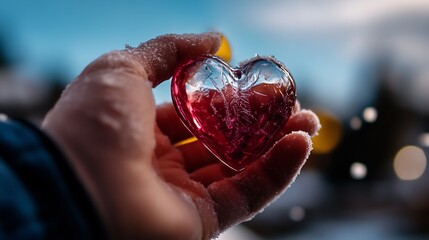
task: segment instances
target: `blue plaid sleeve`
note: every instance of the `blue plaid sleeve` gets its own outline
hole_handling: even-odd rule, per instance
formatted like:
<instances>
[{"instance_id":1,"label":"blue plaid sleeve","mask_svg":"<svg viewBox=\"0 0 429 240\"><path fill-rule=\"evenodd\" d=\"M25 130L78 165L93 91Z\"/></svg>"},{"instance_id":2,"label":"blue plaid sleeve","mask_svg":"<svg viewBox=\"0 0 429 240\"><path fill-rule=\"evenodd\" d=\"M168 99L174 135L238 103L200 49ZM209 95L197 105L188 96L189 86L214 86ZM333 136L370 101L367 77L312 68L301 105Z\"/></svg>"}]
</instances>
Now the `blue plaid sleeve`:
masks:
<instances>
[{"instance_id":1,"label":"blue plaid sleeve","mask_svg":"<svg viewBox=\"0 0 429 240\"><path fill-rule=\"evenodd\" d=\"M99 218L87 194L69 166L66 160L52 141L36 127L26 122L0 119L0 239L105 239L104 232Z\"/></svg>"}]
</instances>

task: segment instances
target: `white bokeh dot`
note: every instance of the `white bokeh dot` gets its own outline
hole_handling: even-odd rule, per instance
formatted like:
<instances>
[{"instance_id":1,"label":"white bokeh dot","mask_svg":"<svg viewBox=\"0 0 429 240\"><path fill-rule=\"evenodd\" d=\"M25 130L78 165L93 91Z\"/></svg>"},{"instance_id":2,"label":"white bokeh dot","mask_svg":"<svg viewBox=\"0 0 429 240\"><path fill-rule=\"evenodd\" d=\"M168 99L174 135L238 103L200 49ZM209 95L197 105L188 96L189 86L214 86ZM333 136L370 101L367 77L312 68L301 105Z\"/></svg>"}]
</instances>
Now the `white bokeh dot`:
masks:
<instances>
[{"instance_id":1,"label":"white bokeh dot","mask_svg":"<svg viewBox=\"0 0 429 240\"><path fill-rule=\"evenodd\" d=\"M350 173L352 178L358 180L365 178L367 174L367 168L365 164L358 162L354 162L350 167Z\"/></svg>"},{"instance_id":2,"label":"white bokeh dot","mask_svg":"<svg viewBox=\"0 0 429 240\"><path fill-rule=\"evenodd\" d=\"M299 206L295 206L290 209L289 214L290 219L297 222L302 221L305 217L305 209L303 207Z\"/></svg>"},{"instance_id":3,"label":"white bokeh dot","mask_svg":"<svg viewBox=\"0 0 429 240\"><path fill-rule=\"evenodd\" d=\"M366 121L370 123L375 122L377 120L378 114L377 110L373 107L368 107L364 109L363 114L363 119Z\"/></svg>"},{"instance_id":4,"label":"white bokeh dot","mask_svg":"<svg viewBox=\"0 0 429 240\"><path fill-rule=\"evenodd\" d=\"M0 113L0 121L4 121L3 122L8 120L8 118L6 114Z\"/></svg>"}]
</instances>

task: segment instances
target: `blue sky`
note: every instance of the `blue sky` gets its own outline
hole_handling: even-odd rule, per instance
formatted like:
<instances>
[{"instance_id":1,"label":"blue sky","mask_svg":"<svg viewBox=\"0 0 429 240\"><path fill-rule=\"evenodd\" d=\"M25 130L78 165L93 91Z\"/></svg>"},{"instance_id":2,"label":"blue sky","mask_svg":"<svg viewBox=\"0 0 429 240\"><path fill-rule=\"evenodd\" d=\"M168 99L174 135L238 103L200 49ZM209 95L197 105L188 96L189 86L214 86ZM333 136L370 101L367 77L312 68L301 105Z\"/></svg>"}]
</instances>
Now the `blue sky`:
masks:
<instances>
[{"instance_id":1,"label":"blue sky","mask_svg":"<svg viewBox=\"0 0 429 240\"><path fill-rule=\"evenodd\" d=\"M66 78L71 80L93 59L110 50L123 48L125 44L135 45L161 34L199 32L214 30L223 32L230 40L233 50L233 64L254 56L254 54L275 56L286 64L296 79L299 93L304 94L320 107L342 116L354 114L354 110L371 103L376 85L364 70L378 51L392 51L399 70L408 66L418 75L409 88L417 94L419 102L429 100L427 78L429 72L424 70L429 62L426 54L429 48L428 33L423 26L429 25L428 17L421 17L429 14L429 2L422 0L401 1L397 0L361 1L341 0L231 1L222 0L216 1L85 1L81 0L71 1L25 1L15 0L0 2L0 37L6 40L9 55L17 61L16 69L18 73L41 77L47 71L59 71L65 74ZM169 101L169 87L167 82L155 91L157 102Z\"/></svg>"}]
</instances>

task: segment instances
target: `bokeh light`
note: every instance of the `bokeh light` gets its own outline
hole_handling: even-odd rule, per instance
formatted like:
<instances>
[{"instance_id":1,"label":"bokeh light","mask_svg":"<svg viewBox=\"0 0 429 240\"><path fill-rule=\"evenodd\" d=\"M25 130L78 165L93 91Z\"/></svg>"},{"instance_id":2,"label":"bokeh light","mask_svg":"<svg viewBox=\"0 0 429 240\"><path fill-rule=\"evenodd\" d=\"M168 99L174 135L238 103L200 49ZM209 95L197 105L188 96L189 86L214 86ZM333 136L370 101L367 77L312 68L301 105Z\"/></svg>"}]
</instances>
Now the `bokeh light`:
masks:
<instances>
[{"instance_id":1,"label":"bokeh light","mask_svg":"<svg viewBox=\"0 0 429 240\"><path fill-rule=\"evenodd\" d=\"M418 147L414 146L406 146L399 150L394 159L394 170L398 178L402 180L414 180L419 178L424 172L427 164L427 160L423 150Z\"/></svg>"},{"instance_id":2,"label":"bokeh light","mask_svg":"<svg viewBox=\"0 0 429 240\"><path fill-rule=\"evenodd\" d=\"M6 121L8 119L7 115L0 113L0 121Z\"/></svg>"},{"instance_id":3,"label":"bokeh light","mask_svg":"<svg viewBox=\"0 0 429 240\"><path fill-rule=\"evenodd\" d=\"M419 138L419 143L424 147L429 147L429 133L422 133Z\"/></svg>"},{"instance_id":4,"label":"bokeh light","mask_svg":"<svg viewBox=\"0 0 429 240\"><path fill-rule=\"evenodd\" d=\"M350 127L354 130L359 130L361 128L362 124L362 122L360 118L355 116L356 117L351 118L350 123Z\"/></svg>"},{"instance_id":5,"label":"bokeh light","mask_svg":"<svg viewBox=\"0 0 429 240\"><path fill-rule=\"evenodd\" d=\"M299 206L295 206L290 209L289 214L290 219L297 222L302 221L305 217L305 209L303 207Z\"/></svg>"},{"instance_id":6,"label":"bokeh light","mask_svg":"<svg viewBox=\"0 0 429 240\"><path fill-rule=\"evenodd\" d=\"M368 107L364 109L363 114L363 119L367 122L371 123L376 121L378 116L378 114L377 110L373 107Z\"/></svg>"},{"instance_id":7,"label":"bokeh light","mask_svg":"<svg viewBox=\"0 0 429 240\"><path fill-rule=\"evenodd\" d=\"M365 164L358 162L354 162L350 167L350 173L352 178L358 180L365 178L367 174L367 168Z\"/></svg>"},{"instance_id":8,"label":"bokeh light","mask_svg":"<svg viewBox=\"0 0 429 240\"><path fill-rule=\"evenodd\" d=\"M335 148L339 142L341 138L342 134L341 124L339 120L333 115L329 113L323 111L319 111L315 114L317 114L320 120L322 127L319 131L317 136L313 138L313 148L315 153L323 154L331 152Z\"/></svg>"},{"instance_id":9,"label":"bokeh light","mask_svg":"<svg viewBox=\"0 0 429 240\"><path fill-rule=\"evenodd\" d=\"M222 34L221 37L221 44L216 54L218 56L228 63L231 61L232 57L232 50L229 42L226 37Z\"/></svg>"}]
</instances>

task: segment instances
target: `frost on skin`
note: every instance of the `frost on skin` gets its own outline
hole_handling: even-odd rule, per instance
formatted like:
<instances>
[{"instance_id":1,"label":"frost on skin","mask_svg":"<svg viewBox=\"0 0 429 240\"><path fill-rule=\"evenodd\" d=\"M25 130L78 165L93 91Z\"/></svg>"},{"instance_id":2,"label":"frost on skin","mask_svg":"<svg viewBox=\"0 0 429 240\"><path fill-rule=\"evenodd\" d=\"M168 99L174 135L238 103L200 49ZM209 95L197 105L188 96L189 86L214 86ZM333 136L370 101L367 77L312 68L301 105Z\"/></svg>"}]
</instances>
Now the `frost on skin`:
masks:
<instances>
[{"instance_id":1,"label":"frost on skin","mask_svg":"<svg viewBox=\"0 0 429 240\"><path fill-rule=\"evenodd\" d=\"M291 185L298 175L305 162L287 161L293 159L307 159L311 150L311 139L307 132L297 131L286 135L282 140L275 144L268 154L264 156L262 160L251 164L245 171L225 180L211 184L208 189L211 194L216 206L216 211L218 215L221 230L228 228L240 222L248 220L253 217L287 189ZM273 195L273 198L268 197ZM279 155L280 151L282 155Z\"/></svg>"},{"instance_id":2,"label":"frost on skin","mask_svg":"<svg viewBox=\"0 0 429 240\"><path fill-rule=\"evenodd\" d=\"M170 66L175 66L195 55L196 52L213 52L218 49L220 42L220 34L211 32L200 35L190 34L179 35L173 34L164 35L143 43L136 47L127 47L127 52L136 57L139 61L143 63L143 67L148 70L149 79L153 79L154 85L158 85L163 80L169 79L175 69ZM207 39L219 38L218 43L213 45L211 41L207 41ZM157 72L150 71L152 68L146 64L157 65ZM188 46L185 52L183 46ZM163 48L163 52L159 50Z\"/></svg>"},{"instance_id":3,"label":"frost on skin","mask_svg":"<svg viewBox=\"0 0 429 240\"><path fill-rule=\"evenodd\" d=\"M315 129L311 125L311 113L301 118L299 107L295 106L294 113L282 131L288 135L275 144L270 153L258 159L241 173L227 174L215 157L198 141L181 147L172 145L191 136L180 121L172 104L168 104L158 108L154 105L152 87L168 78L182 62L202 54L215 53L221 39L212 34L197 35L168 35L156 38L138 47L120 51L114 51L102 56L87 66L78 78L66 90L44 121L43 129L60 145L97 209L111 239L210 239L228 227L254 215L279 194L294 178L308 155L308 142L305 136L295 133L287 134L296 130ZM210 96L211 92L207 91L204 96ZM279 161L286 157L288 161Z\"/></svg>"}]
</instances>

